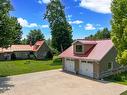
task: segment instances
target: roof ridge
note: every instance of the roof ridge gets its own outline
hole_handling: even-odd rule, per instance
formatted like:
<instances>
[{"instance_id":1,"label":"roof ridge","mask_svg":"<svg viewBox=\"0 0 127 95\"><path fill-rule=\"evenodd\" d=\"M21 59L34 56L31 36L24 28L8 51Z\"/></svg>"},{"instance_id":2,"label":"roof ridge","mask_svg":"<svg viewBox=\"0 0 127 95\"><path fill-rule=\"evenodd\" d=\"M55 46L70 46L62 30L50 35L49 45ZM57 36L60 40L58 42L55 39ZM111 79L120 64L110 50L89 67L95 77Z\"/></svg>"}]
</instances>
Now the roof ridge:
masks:
<instances>
[{"instance_id":1,"label":"roof ridge","mask_svg":"<svg viewBox=\"0 0 127 95\"><path fill-rule=\"evenodd\" d=\"M99 41L108 40L112 40L109 38L105 39L77 39L75 40L79 40L90 41Z\"/></svg>"}]
</instances>

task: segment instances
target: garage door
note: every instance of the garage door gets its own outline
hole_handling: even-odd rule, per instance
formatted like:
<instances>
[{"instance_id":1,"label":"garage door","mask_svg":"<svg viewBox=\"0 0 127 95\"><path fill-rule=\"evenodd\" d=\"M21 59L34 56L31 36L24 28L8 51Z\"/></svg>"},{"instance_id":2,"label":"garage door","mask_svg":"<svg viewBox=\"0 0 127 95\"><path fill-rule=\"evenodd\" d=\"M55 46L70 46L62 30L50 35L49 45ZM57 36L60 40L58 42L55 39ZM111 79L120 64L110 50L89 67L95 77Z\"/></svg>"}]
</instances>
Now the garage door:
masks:
<instances>
[{"instance_id":1,"label":"garage door","mask_svg":"<svg viewBox=\"0 0 127 95\"><path fill-rule=\"evenodd\" d=\"M84 61L81 61L79 65L79 73L83 75L90 76L88 77L93 77L93 65L94 64L90 63Z\"/></svg>"},{"instance_id":2,"label":"garage door","mask_svg":"<svg viewBox=\"0 0 127 95\"><path fill-rule=\"evenodd\" d=\"M76 73L75 72L75 64L74 60L68 59L66 59L65 62L65 70L68 71Z\"/></svg>"}]
</instances>

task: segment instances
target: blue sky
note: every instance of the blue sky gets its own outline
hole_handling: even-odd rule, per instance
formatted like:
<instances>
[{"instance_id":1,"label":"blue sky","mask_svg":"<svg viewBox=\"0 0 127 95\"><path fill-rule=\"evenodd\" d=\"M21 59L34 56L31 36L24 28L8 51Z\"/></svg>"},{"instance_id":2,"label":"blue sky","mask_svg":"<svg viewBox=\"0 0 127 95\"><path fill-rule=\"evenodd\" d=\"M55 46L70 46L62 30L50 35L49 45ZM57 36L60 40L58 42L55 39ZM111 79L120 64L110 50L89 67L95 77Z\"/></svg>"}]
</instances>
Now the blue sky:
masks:
<instances>
[{"instance_id":1,"label":"blue sky","mask_svg":"<svg viewBox=\"0 0 127 95\"><path fill-rule=\"evenodd\" d=\"M111 0L61 0L62 3L65 7L65 12L68 22L72 25L73 29L73 39L79 39L83 38L91 34L94 34L98 31L96 30L102 29L105 27L110 28L111 12L110 9ZM11 0L11 2L14 8L14 11L10 12L11 16L14 16L18 18L18 22L22 25L23 29L23 37L24 39L31 29L41 29L44 34L46 39L51 38L51 35L48 22L45 20L43 20L43 17L46 10L46 4L50 2L50 0Z\"/></svg>"}]
</instances>

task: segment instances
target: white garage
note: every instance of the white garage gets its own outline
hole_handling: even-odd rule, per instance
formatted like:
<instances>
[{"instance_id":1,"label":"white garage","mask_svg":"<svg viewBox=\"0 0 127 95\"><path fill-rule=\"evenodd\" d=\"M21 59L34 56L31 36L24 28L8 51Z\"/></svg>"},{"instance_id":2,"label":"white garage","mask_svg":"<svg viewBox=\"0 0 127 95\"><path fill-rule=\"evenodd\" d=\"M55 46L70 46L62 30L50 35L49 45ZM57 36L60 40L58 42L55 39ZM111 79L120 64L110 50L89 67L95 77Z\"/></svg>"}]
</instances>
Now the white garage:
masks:
<instances>
[{"instance_id":1,"label":"white garage","mask_svg":"<svg viewBox=\"0 0 127 95\"><path fill-rule=\"evenodd\" d=\"M86 76L93 77L93 64L89 62L85 61L81 61L79 64L79 74L85 75Z\"/></svg>"},{"instance_id":2,"label":"white garage","mask_svg":"<svg viewBox=\"0 0 127 95\"><path fill-rule=\"evenodd\" d=\"M65 59L65 70L70 72L74 72L75 74L75 64L74 60L70 59Z\"/></svg>"}]
</instances>

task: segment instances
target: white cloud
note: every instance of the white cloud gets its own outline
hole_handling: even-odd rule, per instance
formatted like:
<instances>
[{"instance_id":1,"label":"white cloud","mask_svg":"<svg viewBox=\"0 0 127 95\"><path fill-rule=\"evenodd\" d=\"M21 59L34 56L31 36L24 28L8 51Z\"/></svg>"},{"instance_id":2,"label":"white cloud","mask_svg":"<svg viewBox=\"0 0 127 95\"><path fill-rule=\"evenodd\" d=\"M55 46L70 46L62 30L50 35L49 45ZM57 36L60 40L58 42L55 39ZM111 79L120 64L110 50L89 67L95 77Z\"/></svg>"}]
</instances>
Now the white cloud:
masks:
<instances>
[{"instance_id":1,"label":"white cloud","mask_svg":"<svg viewBox=\"0 0 127 95\"><path fill-rule=\"evenodd\" d=\"M80 6L84 8L88 9L95 12L102 13L106 14L111 13L110 7L111 5L111 1L113 0L80 0Z\"/></svg>"},{"instance_id":2,"label":"white cloud","mask_svg":"<svg viewBox=\"0 0 127 95\"><path fill-rule=\"evenodd\" d=\"M93 25L88 23L88 24L85 25L85 30L95 30L96 29Z\"/></svg>"},{"instance_id":3,"label":"white cloud","mask_svg":"<svg viewBox=\"0 0 127 95\"><path fill-rule=\"evenodd\" d=\"M74 21L69 21L70 24L82 24L84 22L80 20L76 20Z\"/></svg>"},{"instance_id":4,"label":"white cloud","mask_svg":"<svg viewBox=\"0 0 127 95\"><path fill-rule=\"evenodd\" d=\"M99 30L103 30L104 28L105 27L100 27Z\"/></svg>"},{"instance_id":5,"label":"white cloud","mask_svg":"<svg viewBox=\"0 0 127 95\"><path fill-rule=\"evenodd\" d=\"M50 0L38 0L39 5L40 4L45 3L46 4L50 2Z\"/></svg>"},{"instance_id":6,"label":"white cloud","mask_svg":"<svg viewBox=\"0 0 127 95\"><path fill-rule=\"evenodd\" d=\"M22 18L18 18L18 24L19 22L22 27L26 27L28 24L27 20L26 20Z\"/></svg>"},{"instance_id":7,"label":"white cloud","mask_svg":"<svg viewBox=\"0 0 127 95\"><path fill-rule=\"evenodd\" d=\"M24 27L37 27L39 26L35 23L29 23L26 19L20 18L18 18L18 24L19 22L21 26Z\"/></svg>"},{"instance_id":8,"label":"white cloud","mask_svg":"<svg viewBox=\"0 0 127 95\"><path fill-rule=\"evenodd\" d=\"M96 26L100 27L101 25L100 24L96 24Z\"/></svg>"},{"instance_id":9,"label":"white cloud","mask_svg":"<svg viewBox=\"0 0 127 95\"><path fill-rule=\"evenodd\" d=\"M49 25L43 25L40 27L45 28L49 28Z\"/></svg>"},{"instance_id":10,"label":"white cloud","mask_svg":"<svg viewBox=\"0 0 127 95\"><path fill-rule=\"evenodd\" d=\"M80 12L81 16L83 13L84 12Z\"/></svg>"},{"instance_id":11,"label":"white cloud","mask_svg":"<svg viewBox=\"0 0 127 95\"><path fill-rule=\"evenodd\" d=\"M71 20L72 16L73 15L67 15L68 20Z\"/></svg>"},{"instance_id":12,"label":"white cloud","mask_svg":"<svg viewBox=\"0 0 127 95\"><path fill-rule=\"evenodd\" d=\"M79 25L80 29L82 26L83 25Z\"/></svg>"},{"instance_id":13,"label":"white cloud","mask_svg":"<svg viewBox=\"0 0 127 95\"><path fill-rule=\"evenodd\" d=\"M49 28L49 26L47 25L40 25L36 23L29 23L26 19L20 18L18 18L18 24L19 22L21 26L24 27L30 28L34 27L43 28Z\"/></svg>"},{"instance_id":14,"label":"white cloud","mask_svg":"<svg viewBox=\"0 0 127 95\"><path fill-rule=\"evenodd\" d=\"M35 23L31 23L31 25L30 23L28 27L37 27L39 26Z\"/></svg>"}]
</instances>

